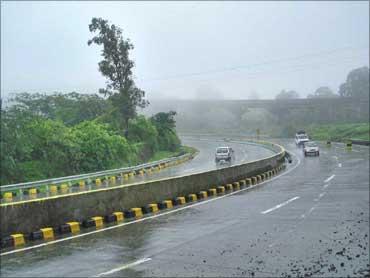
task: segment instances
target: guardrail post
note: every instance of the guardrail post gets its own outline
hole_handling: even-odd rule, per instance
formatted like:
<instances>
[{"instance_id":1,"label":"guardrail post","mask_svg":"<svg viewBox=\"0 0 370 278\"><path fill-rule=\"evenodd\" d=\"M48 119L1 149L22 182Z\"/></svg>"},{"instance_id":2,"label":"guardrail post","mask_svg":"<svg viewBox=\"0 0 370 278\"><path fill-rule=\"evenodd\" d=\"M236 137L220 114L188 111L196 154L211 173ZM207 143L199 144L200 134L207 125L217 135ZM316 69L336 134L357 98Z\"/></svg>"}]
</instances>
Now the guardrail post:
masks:
<instances>
[{"instance_id":1,"label":"guardrail post","mask_svg":"<svg viewBox=\"0 0 370 278\"><path fill-rule=\"evenodd\" d=\"M47 185L45 186L46 192L46 196L49 197L49 185Z\"/></svg>"},{"instance_id":2,"label":"guardrail post","mask_svg":"<svg viewBox=\"0 0 370 278\"><path fill-rule=\"evenodd\" d=\"M21 187L18 191L19 191L20 200L23 200L23 191Z\"/></svg>"}]
</instances>

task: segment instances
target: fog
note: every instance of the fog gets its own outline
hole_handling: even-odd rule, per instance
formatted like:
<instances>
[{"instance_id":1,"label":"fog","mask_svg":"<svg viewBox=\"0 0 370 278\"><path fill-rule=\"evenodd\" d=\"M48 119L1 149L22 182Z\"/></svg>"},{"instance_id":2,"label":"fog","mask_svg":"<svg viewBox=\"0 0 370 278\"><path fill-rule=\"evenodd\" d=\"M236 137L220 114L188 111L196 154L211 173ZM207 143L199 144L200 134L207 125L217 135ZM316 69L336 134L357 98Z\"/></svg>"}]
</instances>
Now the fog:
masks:
<instances>
[{"instance_id":1,"label":"fog","mask_svg":"<svg viewBox=\"0 0 370 278\"><path fill-rule=\"evenodd\" d=\"M87 41L91 36L87 27L93 17L102 17L121 27L125 38L130 38L135 47L130 56L135 62L135 76L137 85L145 91L149 100L162 99L270 99L283 89L297 91L303 98L321 86L329 86L335 93L351 69L369 65L369 2L308 2L60 2L1 2L1 96L24 91L49 93L55 91L68 92L95 93L106 84L98 69L100 59L100 48L87 46Z\"/></svg>"}]
</instances>

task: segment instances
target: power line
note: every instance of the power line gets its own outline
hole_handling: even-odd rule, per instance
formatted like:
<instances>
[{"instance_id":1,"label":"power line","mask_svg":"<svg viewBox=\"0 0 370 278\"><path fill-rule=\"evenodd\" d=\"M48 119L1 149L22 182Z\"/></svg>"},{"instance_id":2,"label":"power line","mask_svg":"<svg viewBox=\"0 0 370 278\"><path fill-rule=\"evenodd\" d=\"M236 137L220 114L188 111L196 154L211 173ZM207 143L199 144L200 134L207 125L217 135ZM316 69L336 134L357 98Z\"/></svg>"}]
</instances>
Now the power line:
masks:
<instances>
[{"instance_id":1,"label":"power line","mask_svg":"<svg viewBox=\"0 0 370 278\"><path fill-rule=\"evenodd\" d=\"M202 75L218 73L230 71L235 71L247 68L251 68L253 67L274 64L279 63L287 61L292 61L299 60L303 58L312 57L318 57L332 54L337 52L344 51L353 50L366 49L370 48L367 46L363 46L359 47L346 47L335 49L322 51L314 53L308 54L292 57L266 61L260 63L256 63L248 65L243 65L225 68L199 72L182 74L159 78L147 79L141 79L139 78L135 80L143 82L163 81L182 78L187 77L192 77Z\"/></svg>"},{"instance_id":2,"label":"power line","mask_svg":"<svg viewBox=\"0 0 370 278\"><path fill-rule=\"evenodd\" d=\"M263 71L252 73L248 73L242 76L236 78L250 79L257 78L263 74L282 74L300 72L308 70L316 69L318 67L320 68L328 66L335 66L340 65L344 63L352 63L356 61L353 57L348 57L349 59L342 61L334 61L331 63L325 63L319 62L321 63L295 65L292 69L287 68L283 71L279 70ZM211 77L206 79L196 80L197 83L205 83L210 81L216 78L218 79L221 77ZM165 89L161 89L161 91L175 90L182 89L186 89L185 85L181 87L177 86L175 87L171 86L170 88ZM355 57L356 59L361 58L365 59L368 57Z\"/></svg>"}]
</instances>

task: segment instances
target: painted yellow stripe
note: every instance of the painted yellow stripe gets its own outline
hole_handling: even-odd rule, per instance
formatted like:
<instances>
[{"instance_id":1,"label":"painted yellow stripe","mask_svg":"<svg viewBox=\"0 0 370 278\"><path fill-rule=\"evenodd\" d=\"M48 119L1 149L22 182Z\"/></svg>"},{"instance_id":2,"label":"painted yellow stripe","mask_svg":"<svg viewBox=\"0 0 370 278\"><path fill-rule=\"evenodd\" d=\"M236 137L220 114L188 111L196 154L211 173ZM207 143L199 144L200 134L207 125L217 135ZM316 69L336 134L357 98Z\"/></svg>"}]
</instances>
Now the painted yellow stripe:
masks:
<instances>
[{"instance_id":1,"label":"painted yellow stripe","mask_svg":"<svg viewBox=\"0 0 370 278\"><path fill-rule=\"evenodd\" d=\"M197 195L195 194L189 194L188 196L190 200L191 198L191 201L197 201Z\"/></svg>"},{"instance_id":2,"label":"painted yellow stripe","mask_svg":"<svg viewBox=\"0 0 370 278\"><path fill-rule=\"evenodd\" d=\"M95 226L98 227L102 227L103 225L103 217L99 216L95 216L97 217L92 217L92 218L95 222Z\"/></svg>"},{"instance_id":3,"label":"painted yellow stripe","mask_svg":"<svg viewBox=\"0 0 370 278\"><path fill-rule=\"evenodd\" d=\"M54 193L55 193L59 190L58 189L56 185L51 185L49 188L49 192Z\"/></svg>"},{"instance_id":4,"label":"painted yellow stripe","mask_svg":"<svg viewBox=\"0 0 370 278\"><path fill-rule=\"evenodd\" d=\"M215 188L211 188L208 190L210 194L208 195L213 195L211 196L217 195L217 190Z\"/></svg>"},{"instance_id":5,"label":"painted yellow stripe","mask_svg":"<svg viewBox=\"0 0 370 278\"><path fill-rule=\"evenodd\" d=\"M163 201L166 203L167 208L173 208L173 205L172 200L167 200Z\"/></svg>"},{"instance_id":6,"label":"painted yellow stripe","mask_svg":"<svg viewBox=\"0 0 370 278\"><path fill-rule=\"evenodd\" d=\"M43 235L43 238L46 239L54 239L54 233L53 229L49 227L50 228L44 228L40 229Z\"/></svg>"},{"instance_id":7,"label":"painted yellow stripe","mask_svg":"<svg viewBox=\"0 0 370 278\"><path fill-rule=\"evenodd\" d=\"M223 186L218 186L217 188L219 189L220 193L224 193L225 191L225 187Z\"/></svg>"},{"instance_id":8,"label":"painted yellow stripe","mask_svg":"<svg viewBox=\"0 0 370 278\"><path fill-rule=\"evenodd\" d=\"M134 213L135 217L142 217L143 216L142 209L140 208L133 208L131 209Z\"/></svg>"},{"instance_id":9,"label":"painted yellow stripe","mask_svg":"<svg viewBox=\"0 0 370 278\"><path fill-rule=\"evenodd\" d=\"M37 189L36 188L33 188L29 189L29 194L32 195L36 195L37 193Z\"/></svg>"},{"instance_id":10,"label":"painted yellow stripe","mask_svg":"<svg viewBox=\"0 0 370 278\"><path fill-rule=\"evenodd\" d=\"M12 192L5 192L4 194L4 198L7 199L12 199L13 195L12 196Z\"/></svg>"},{"instance_id":11,"label":"painted yellow stripe","mask_svg":"<svg viewBox=\"0 0 370 278\"><path fill-rule=\"evenodd\" d=\"M207 198L208 196L208 195L207 191L200 191L199 193L204 197L202 198Z\"/></svg>"},{"instance_id":12,"label":"painted yellow stripe","mask_svg":"<svg viewBox=\"0 0 370 278\"><path fill-rule=\"evenodd\" d=\"M20 234L12 234L11 237L12 237L14 242L14 246L24 245L25 243L24 235L19 233Z\"/></svg>"},{"instance_id":13,"label":"painted yellow stripe","mask_svg":"<svg viewBox=\"0 0 370 278\"><path fill-rule=\"evenodd\" d=\"M99 178L95 180L95 184L96 186L100 186L102 183L100 178Z\"/></svg>"},{"instance_id":14,"label":"painted yellow stripe","mask_svg":"<svg viewBox=\"0 0 370 278\"><path fill-rule=\"evenodd\" d=\"M79 222L68 222L65 224L69 225L72 233L76 233L80 231L80 226Z\"/></svg>"},{"instance_id":15,"label":"painted yellow stripe","mask_svg":"<svg viewBox=\"0 0 370 278\"><path fill-rule=\"evenodd\" d=\"M153 214L154 213L159 211L158 206L157 204L149 204L149 206L152 210Z\"/></svg>"},{"instance_id":16,"label":"painted yellow stripe","mask_svg":"<svg viewBox=\"0 0 370 278\"><path fill-rule=\"evenodd\" d=\"M240 189L240 183L238 182L234 182L233 185L233 189L238 190Z\"/></svg>"},{"instance_id":17,"label":"painted yellow stripe","mask_svg":"<svg viewBox=\"0 0 370 278\"><path fill-rule=\"evenodd\" d=\"M117 221L123 221L124 217L124 216L123 212L115 212L113 213L116 217Z\"/></svg>"},{"instance_id":18,"label":"painted yellow stripe","mask_svg":"<svg viewBox=\"0 0 370 278\"><path fill-rule=\"evenodd\" d=\"M226 189L228 190L232 190L233 188L232 184L226 184Z\"/></svg>"},{"instance_id":19,"label":"painted yellow stripe","mask_svg":"<svg viewBox=\"0 0 370 278\"><path fill-rule=\"evenodd\" d=\"M185 204L186 202L185 197L180 196L182 197L177 197L176 199L179 203L180 204Z\"/></svg>"}]
</instances>

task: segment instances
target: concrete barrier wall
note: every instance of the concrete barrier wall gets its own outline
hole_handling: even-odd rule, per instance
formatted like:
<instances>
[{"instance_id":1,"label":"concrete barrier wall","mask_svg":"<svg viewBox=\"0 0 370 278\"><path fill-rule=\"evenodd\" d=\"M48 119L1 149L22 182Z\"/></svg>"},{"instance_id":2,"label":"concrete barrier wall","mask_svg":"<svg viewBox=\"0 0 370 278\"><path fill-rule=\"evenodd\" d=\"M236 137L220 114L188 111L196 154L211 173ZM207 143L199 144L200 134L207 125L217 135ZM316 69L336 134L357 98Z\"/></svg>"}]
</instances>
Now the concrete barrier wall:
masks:
<instances>
[{"instance_id":1,"label":"concrete barrier wall","mask_svg":"<svg viewBox=\"0 0 370 278\"><path fill-rule=\"evenodd\" d=\"M61 196L56 196L48 199L28 201L19 204L2 206L0 208L1 223L0 238L15 233L22 233L26 234L44 227L55 227L69 221L81 221L89 217L96 216L103 216L116 211L120 211L134 207L140 207L155 202L159 202L166 199L171 199L178 196L185 196L191 193L197 192L245 178L250 177L262 172L270 170L276 167L284 161L285 150L279 146L274 145L273 148L280 153L270 157L248 163L206 172L148 182L129 185L124 185L112 188L107 188Z\"/></svg>"}]
</instances>

